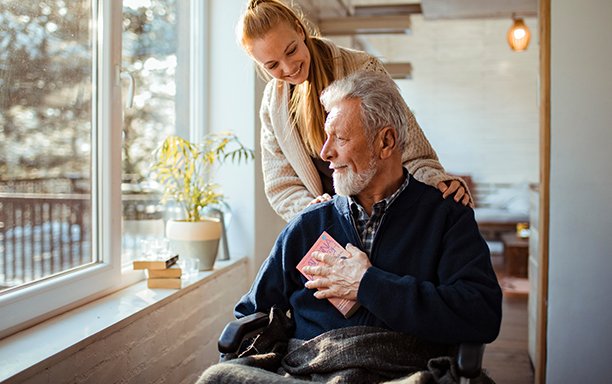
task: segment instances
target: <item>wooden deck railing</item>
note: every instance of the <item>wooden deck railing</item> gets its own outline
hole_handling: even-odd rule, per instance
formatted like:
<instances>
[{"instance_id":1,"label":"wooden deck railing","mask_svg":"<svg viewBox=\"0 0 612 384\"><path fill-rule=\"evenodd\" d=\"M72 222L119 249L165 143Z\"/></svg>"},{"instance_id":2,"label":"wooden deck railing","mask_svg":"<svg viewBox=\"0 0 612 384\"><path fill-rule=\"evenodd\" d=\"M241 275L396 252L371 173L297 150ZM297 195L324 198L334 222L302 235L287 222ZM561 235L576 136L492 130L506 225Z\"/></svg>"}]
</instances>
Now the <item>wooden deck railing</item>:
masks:
<instances>
[{"instance_id":1,"label":"wooden deck railing","mask_svg":"<svg viewBox=\"0 0 612 384\"><path fill-rule=\"evenodd\" d=\"M89 194L52 194L30 193L0 193L0 288L6 288L36 280L88 263L92 261L91 242L91 199Z\"/></svg>"}]
</instances>

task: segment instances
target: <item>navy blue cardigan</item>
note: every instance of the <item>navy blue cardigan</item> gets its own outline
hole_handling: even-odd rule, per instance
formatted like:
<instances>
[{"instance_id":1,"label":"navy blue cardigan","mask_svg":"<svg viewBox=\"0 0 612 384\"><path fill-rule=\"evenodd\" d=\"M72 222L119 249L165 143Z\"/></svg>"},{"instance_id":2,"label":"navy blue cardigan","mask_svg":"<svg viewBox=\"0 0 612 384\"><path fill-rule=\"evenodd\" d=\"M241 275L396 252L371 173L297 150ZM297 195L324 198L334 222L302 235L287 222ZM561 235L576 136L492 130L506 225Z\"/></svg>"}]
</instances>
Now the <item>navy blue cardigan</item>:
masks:
<instances>
[{"instance_id":1,"label":"navy blue cardigan","mask_svg":"<svg viewBox=\"0 0 612 384\"><path fill-rule=\"evenodd\" d=\"M388 209L374 240L370 260L373 265L365 274L357 291L361 308L347 320L325 299L315 299L313 290L303 287L306 280L295 267L324 230L344 246L349 242L361 249L361 241L352 224L347 197L336 196L331 201L311 206L287 225L278 238L269 256L262 266L252 286L235 307L235 314L238 318L258 311L267 312L274 305L291 312L296 324L296 338L307 340L332 329L357 325L369 325L412 334L424 340L446 343L473 342L489 343L497 337L500 328L502 293L491 264L488 246L481 236L471 208L443 198L439 191L412 178L408 186Z\"/></svg>"}]
</instances>

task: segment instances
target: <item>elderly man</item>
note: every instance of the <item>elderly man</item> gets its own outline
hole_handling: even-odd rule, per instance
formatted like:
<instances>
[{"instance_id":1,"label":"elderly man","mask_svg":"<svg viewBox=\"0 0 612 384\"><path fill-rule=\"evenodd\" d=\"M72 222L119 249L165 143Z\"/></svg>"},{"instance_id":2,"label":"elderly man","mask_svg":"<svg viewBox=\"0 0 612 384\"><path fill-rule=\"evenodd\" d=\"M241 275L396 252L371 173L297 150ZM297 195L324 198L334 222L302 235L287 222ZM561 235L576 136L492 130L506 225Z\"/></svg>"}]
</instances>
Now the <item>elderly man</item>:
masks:
<instances>
[{"instance_id":1,"label":"elderly man","mask_svg":"<svg viewBox=\"0 0 612 384\"><path fill-rule=\"evenodd\" d=\"M289 223L278 238L272 252L261 268L250 290L235 307L235 316L240 317L256 312L268 312L274 307L289 313L295 325L294 338L304 340L312 340L334 330L348 330L356 326L374 327L432 343L491 342L498 336L501 318L501 291L491 264L488 247L480 235L472 209L443 198L437 190L414 179L402 165L403 147L410 144L407 126L415 122L396 85L388 76L369 72L359 72L331 84L320 97L328 113L325 128L327 138L320 154L333 170L333 183L337 195L331 200L313 205ZM319 261L319 266L306 266L304 272L312 276L310 282L295 268L324 231L347 249L348 257L339 258L329 253L315 252L311 256ZM349 299L359 303L359 309L347 319L329 302L329 298Z\"/></svg>"}]
</instances>

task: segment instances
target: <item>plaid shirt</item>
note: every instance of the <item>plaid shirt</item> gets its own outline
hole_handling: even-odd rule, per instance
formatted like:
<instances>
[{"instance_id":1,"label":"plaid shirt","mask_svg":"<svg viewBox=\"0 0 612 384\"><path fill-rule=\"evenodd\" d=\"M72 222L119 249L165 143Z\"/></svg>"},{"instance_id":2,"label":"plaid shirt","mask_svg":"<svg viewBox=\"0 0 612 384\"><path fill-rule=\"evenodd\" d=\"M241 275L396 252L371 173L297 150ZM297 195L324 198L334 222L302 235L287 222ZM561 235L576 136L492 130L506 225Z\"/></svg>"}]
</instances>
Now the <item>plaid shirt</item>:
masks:
<instances>
[{"instance_id":1,"label":"plaid shirt","mask_svg":"<svg viewBox=\"0 0 612 384\"><path fill-rule=\"evenodd\" d=\"M353 224L359 235L364 248L363 251L369 256L371 252L374 238L384 216L386 209L407 186L410 178L408 177L407 170L404 168L405 179L401 186L390 196L374 204L372 210L372 216L369 216L363 207L356 202L352 197L349 197L350 206L353 220Z\"/></svg>"}]
</instances>

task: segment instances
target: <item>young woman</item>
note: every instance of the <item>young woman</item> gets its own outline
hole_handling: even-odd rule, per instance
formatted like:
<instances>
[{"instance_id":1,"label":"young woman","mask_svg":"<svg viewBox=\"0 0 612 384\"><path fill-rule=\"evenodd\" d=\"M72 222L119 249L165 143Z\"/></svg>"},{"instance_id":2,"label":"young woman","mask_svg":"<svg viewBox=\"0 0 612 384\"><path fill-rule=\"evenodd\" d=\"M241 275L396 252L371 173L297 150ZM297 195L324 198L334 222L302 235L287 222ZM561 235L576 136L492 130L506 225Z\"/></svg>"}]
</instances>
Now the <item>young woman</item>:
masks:
<instances>
[{"instance_id":1,"label":"young woman","mask_svg":"<svg viewBox=\"0 0 612 384\"><path fill-rule=\"evenodd\" d=\"M327 40L310 33L301 17L279 0L250 0L237 25L237 33L240 44L258 65L266 79L270 80L265 89L260 112L262 127L261 142L265 192L272 207L287 222L309 205L328 199L334 194L331 171L319 155L325 139L324 125L326 114L318 98L324 88L336 79L342 78L358 70L368 70L386 73L381 61L367 53L340 47ZM454 194L454 200L465 205L472 202L469 192L462 180L446 174L433 149L414 118L411 115L407 148L403 156L404 165L415 178L440 190L445 198Z\"/></svg>"}]
</instances>

